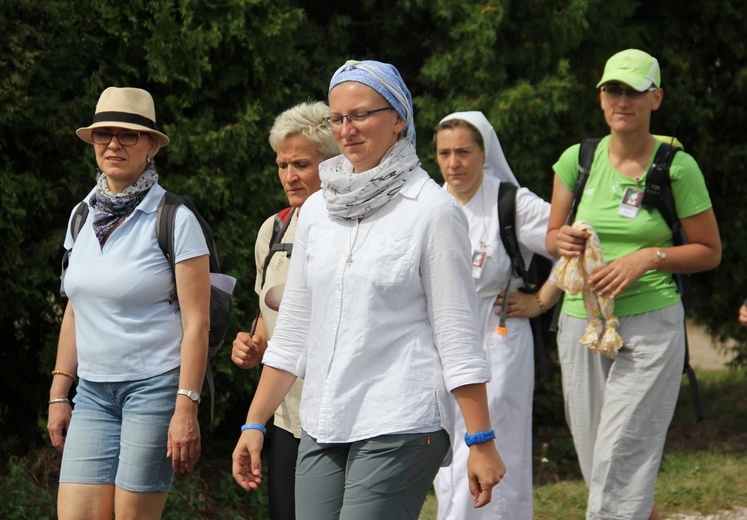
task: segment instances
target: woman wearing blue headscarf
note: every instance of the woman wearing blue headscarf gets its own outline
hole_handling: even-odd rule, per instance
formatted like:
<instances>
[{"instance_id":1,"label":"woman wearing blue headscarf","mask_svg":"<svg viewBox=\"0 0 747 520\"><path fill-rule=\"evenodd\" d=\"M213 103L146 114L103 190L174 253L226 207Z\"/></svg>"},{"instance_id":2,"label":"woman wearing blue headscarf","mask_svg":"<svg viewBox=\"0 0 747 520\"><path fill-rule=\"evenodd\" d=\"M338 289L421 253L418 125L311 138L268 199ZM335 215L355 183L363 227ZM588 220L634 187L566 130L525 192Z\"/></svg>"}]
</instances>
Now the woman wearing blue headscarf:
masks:
<instances>
[{"instance_id":1,"label":"woman wearing blue headscarf","mask_svg":"<svg viewBox=\"0 0 747 520\"><path fill-rule=\"evenodd\" d=\"M374 61L349 61L334 74L329 87L330 116L326 120L343 154L322 163L319 168L323 189L309 197L299 218L290 269L274 335L265 354L263 372L233 456L233 476L244 489L256 489L262 480L260 457L266 423L297 376L305 380L300 409L302 432L296 472L296 516L300 520L417 518L435 474L447 457L454 424L453 393L466 423L470 448L469 486L477 508L487 504L506 470L493 442L485 386L490 376L475 318L477 303L471 274L467 220L457 203L422 170L415 149L415 133L411 95L394 66Z\"/></svg>"}]
</instances>

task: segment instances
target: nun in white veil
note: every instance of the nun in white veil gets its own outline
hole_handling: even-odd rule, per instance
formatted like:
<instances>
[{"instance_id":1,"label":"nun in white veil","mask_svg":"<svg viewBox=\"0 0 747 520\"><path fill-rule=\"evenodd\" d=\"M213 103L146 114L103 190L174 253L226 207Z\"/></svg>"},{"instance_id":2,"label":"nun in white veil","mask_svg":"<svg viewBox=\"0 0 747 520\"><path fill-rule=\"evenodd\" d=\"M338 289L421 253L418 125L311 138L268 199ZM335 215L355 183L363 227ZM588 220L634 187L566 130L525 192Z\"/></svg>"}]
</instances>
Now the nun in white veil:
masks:
<instances>
[{"instance_id":1,"label":"nun in white veil","mask_svg":"<svg viewBox=\"0 0 747 520\"><path fill-rule=\"evenodd\" d=\"M434 484L439 504L438 519L477 519L532 520L532 404L534 373L533 342L529 319L511 317L524 314L535 315L554 302L545 303L531 295L525 295L510 307L505 328L499 329L500 319L495 307L496 297L503 292L512 274L510 260L499 235L497 200L499 183L506 182L519 185L507 162L494 128L481 112L456 112L444 118L435 129L434 140L439 166L445 182L444 188L459 201L468 219L473 262L473 279L479 298L479 315L477 320L483 330L483 343L492 373L492 380L487 386L491 421L496 437L496 443L507 467L507 472L500 484L494 488L492 502L482 509L474 509L471 497L464 484L467 474L466 466L469 450L464 441L465 426L461 419L456 420L454 437L452 441L453 463L439 471ZM516 210L516 233L526 266L534 252L550 258L545 246L545 238L550 205L524 187L517 191ZM524 285L520 278L513 277L510 282L511 292ZM533 310L518 308L533 306Z\"/></svg>"}]
</instances>

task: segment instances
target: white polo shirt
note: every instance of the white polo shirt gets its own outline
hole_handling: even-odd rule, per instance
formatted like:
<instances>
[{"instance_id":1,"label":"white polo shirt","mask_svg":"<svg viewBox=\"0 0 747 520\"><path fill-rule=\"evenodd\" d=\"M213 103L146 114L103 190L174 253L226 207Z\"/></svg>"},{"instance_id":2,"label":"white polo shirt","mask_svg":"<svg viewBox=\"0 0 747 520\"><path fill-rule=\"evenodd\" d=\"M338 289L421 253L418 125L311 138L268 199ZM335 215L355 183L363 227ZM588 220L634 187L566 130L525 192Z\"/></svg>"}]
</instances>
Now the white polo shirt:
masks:
<instances>
[{"instance_id":1,"label":"white polo shirt","mask_svg":"<svg viewBox=\"0 0 747 520\"><path fill-rule=\"evenodd\" d=\"M449 391L462 385L487 382L490 376L476 320L477 299L472 279L468 226L462 209L421 169L416 170L394 198L361 222L356 235L356 221L329 217L321 190L310 197L304 204L297 227L290 269L276 327L263 362L305 378L300 410L302 428L320 443L351 442L385 434L420 431L453 430L454 400ZM347 261L352 249L352 262Z\"/></svg>"},{"instance_id":2,"label":"white polo shirt","mask_svg":"<svg viewBox=\"0 0 747 520\"><path fill-rule=\"evenodd\" d=\"M89 207L88 217L74 243L68 226L65 242L65 248L73 247L65 279L65 289L75 312L75 328L79 378L98 382L113 382L143 379L163 373L179 366L182 335L181 315L177 303L168 303L174 286L172 270L156 240L156 222L158 205L165 190L156 183L138 206L110 235L102 250L93 230L94 210ZM186 207L180 206L176 212L175 233L175 262L207 254L208 249L198 221ZM89 200L93 190L84 200Z\"/></svg>"}]
</instances>

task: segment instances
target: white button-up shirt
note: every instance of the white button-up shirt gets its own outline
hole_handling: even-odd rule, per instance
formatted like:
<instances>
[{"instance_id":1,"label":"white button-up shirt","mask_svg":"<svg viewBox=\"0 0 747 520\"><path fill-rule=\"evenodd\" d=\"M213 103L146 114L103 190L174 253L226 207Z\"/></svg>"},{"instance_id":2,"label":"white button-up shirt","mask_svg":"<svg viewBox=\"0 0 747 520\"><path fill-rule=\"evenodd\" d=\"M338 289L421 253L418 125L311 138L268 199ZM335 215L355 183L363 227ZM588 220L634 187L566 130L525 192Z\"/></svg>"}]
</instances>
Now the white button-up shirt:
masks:
<instances>
[{"instance_id":1,"label":"white button-up shirt","mask_svg":"<svg viewBox=\"0 0 747 520\"><path fill-rule=\"evenodd\" d=\"M274 335L264 356L264 363L305 379L300 411L302 427L320 443L351 442L385 434L453 428L454 398L449 392L458 386L487 382L490 376L476 320L477 300L472 278L468 225L462 209L418 167L396 197L361 221L329 217L321 190L305 201L299 220L289 274Z\"/></svg>"}]
</instances>

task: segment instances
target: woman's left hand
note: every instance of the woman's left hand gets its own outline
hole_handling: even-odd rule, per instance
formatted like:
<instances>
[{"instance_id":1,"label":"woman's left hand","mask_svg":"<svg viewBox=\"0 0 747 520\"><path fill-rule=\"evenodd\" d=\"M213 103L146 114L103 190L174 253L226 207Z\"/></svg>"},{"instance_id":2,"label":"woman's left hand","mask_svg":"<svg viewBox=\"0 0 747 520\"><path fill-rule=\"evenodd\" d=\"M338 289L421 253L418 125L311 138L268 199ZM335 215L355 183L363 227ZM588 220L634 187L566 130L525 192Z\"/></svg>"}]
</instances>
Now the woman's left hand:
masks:
<instances>
[{"instance_id":1,"label":"woman's left hand","mask_svg":"<svg viewBox=\"0 0 747 520\"><path fill-rule=\"evenodd\" d=\"M468 471L469 485L475 508L479 508L488 504L492 498L492 488L499 484L506 473L506 467L492 440L484 443L474 445L470 447L468 462Z\"/></svg>"},{"instance_id":2,"label":"woman's left hand","mask_svg":"<svg viewBox=\"0 0 747 520\"><path fill-rule=\"evenodd\" d=\"M536 297L531 294L526 294L520 291L509 293L506 318L532 318L539 315L543 312ZM503 295L501 294L496 299L494 303L494 314L500 315L503 302Z\"/></svg>"},{"instance_id":3,"label":"woman's left hand","mask_svg":"<svg viewBox=\"0 0 747 520\"><path fill-rule=\"evenodd\" d=\"M612 261L605 267L593 274L589 279L591 291L604 297L614 299L633 283L648 271L657 268L659 261L654 251L652 254L652 249L641 249Z\"/></svg>"},{"instance_id":4,"label":"woman's left hand","mask_svg":"<svg viewBox=\"0 0 747 520\"><path fill-rule=\"evenodd\" d=\"M201 442L200 429L197 416L197 404L181 396L177 401L176 409L170 423L168 434L167 456L171 457L174 470L179 473L184 473L194 467L201 454Z\"/></svg>"}]
</instances>

